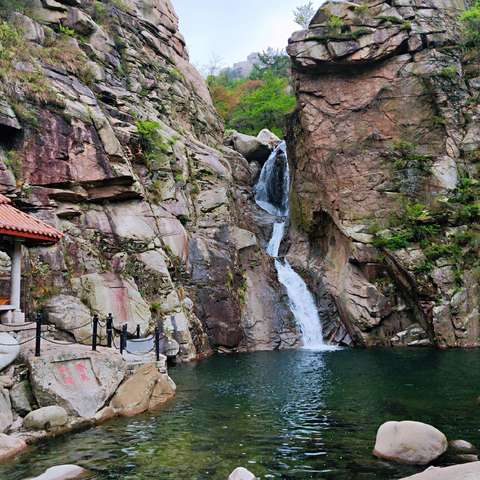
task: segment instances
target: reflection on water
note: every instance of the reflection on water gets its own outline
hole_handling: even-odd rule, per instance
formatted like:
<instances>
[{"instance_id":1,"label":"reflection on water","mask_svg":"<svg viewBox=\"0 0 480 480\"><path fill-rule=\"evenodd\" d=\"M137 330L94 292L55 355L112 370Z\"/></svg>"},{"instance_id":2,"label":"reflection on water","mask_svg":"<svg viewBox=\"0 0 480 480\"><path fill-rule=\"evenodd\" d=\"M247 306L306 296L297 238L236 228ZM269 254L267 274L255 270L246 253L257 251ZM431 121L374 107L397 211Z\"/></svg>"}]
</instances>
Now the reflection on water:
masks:
<instances>
[{"instance_id":1,"label":"reflection on water","mask_svg":"<svg viewBox=\"0 0 480 480\"><path fill-rule=\"evenodd\" d=\"M198 364L178 367L171 372L178 385L177 398L158 414L114 421L95 429L65 437L34 447L15 462L0 467L0 479L19 480L59 463L76 463L92 470L95 480L119 479L126 480L201 480L205 479L224 480L235 467L243 464L261 478L344 480L396 479L417 472L417 468L395 465L380 461L371 455L377 427L386 420L414 419L434 424L452 438L462 438L480 444L479 424L480 414L474 400L480 393L480 351L439 352L434 350L368 351L343 350L338 352L313 352L305 351L248 354L214 358Z\"/></svg>"}]
</instances>

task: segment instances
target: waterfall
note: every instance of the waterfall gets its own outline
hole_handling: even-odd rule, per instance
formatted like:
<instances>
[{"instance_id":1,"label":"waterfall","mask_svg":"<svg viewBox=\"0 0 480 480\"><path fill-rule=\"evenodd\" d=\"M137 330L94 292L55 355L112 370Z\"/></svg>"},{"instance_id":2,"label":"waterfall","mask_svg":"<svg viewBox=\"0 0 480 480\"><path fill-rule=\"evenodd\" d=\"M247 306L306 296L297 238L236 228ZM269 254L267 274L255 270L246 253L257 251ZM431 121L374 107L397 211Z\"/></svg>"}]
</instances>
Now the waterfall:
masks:
<instances>
[{"instance_id":1,"label":"waterfall","mask_svg":"<svg viewBox=\"0 0 480 480\"><path fill-rule=\"evenodd\" d=\"M303 279L293 269L287 260L278 258L279 251L285 232L285 228L289 212L289 187L290 182L288 161L285 142L282 142L272 153L263 167L255 189L255 199L257 204L268 213L277 217L281 217L282 221L276 221L273 225L273 233L266 250L269 255L274 258L279 281L285 288L289 299L289 306L300 329L302 337L303 348L314 350L332 350L337 349L324 343L321 323L313 296Z\"/></svg>"}]
</instances>

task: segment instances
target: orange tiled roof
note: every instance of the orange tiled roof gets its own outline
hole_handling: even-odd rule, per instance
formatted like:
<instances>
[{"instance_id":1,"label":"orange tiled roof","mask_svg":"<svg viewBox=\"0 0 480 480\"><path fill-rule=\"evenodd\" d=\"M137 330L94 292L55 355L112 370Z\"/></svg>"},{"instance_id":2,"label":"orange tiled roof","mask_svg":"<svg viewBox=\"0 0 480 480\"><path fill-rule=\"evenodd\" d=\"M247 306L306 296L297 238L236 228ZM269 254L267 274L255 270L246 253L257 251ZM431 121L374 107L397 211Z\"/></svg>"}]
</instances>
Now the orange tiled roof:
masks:
<instances>
[{"instance_id":1,"label":"orange tiled roof","mask_svg":"<svg viewBox=\"0 0 480 480\"><path fill-rule=\"evenodd\" d=\"M0 235L4 235L33 240L35 241L57 243L64 235L54 228L34 217L13 207L10 200L6 197L0 194Z\"/></svg>"}]
</instances>

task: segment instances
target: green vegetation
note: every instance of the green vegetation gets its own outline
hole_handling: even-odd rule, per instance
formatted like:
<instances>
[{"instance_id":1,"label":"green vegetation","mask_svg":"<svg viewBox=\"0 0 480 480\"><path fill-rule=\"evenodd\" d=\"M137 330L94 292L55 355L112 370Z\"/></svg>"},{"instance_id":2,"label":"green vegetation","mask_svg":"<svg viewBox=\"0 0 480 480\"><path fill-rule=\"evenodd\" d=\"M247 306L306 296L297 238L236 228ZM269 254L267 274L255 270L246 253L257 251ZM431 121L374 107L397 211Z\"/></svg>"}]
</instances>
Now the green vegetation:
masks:
<instances>
[{"instance_id":1,"label":"green vegetation","mask_svg":"<svg viewBox=\"0 0 480 480\"><path fill-rule=\"evenodd\" d=\"M71 28L68 27L61 24L59 24L58 29L59 27L59 32L64 35L71 37L75 37L76 35L76 31Z\"/></svg>"},{"instance_id":2,"label":"green vegetation","mask_svg":"<svg viewBox=\"0 0 480 480\"><path fill-rule=\"evenodd\" d=\"M457 188L447 197L437 199L436 203L429 207L423 204L410 202L403 207L400 212L389 219L388 229L383 231L378 225L372 225L369 232L375 235L374 243L376 247L394 251L416 245L421 248L425 256L425 261L416 267L417 273L427 273L435 267L435 262L442 258L447 258L455 267L457 280L459 283L465 266L479 266L478 249L480 242L480 232L477 226L480 219L480 181L466 176L459 180Z\"/></svg>"},{"instance_id":3,"label":"green vegetation","mask_svg":"<svg viewBox=\"0 0 480 480\"><path fill-rule=\"evenodd\" d=\"M480 0L476 0L475 3L460 16L460 20L462 21L464 27L463 32L465 40L466 45L470 47L480 47Z\"/></svg>"},{"instance_id":4,"label":"green vegetation","mask_svg":"<svg viewBox=\"0 0 480 480\"><path fill-rule=\"evenodd\" d=\"M341 18L335 15L331 15L329 18L327 25L330 34L340 34L344 25L344 24Z\"/></svg>"},{"instance_id":5,"label":"green vegetation","mask_svg":"<svg viewBox=\"0 0 480 480\"><path fill-rule=\"evenodd\" d=\"M158 122L150 120L139 120L136 124L137 129L140 139L140 145L142 149L142 159L149 170L156 170L162 166L165 162L165 157L171 153L171 146L163 138L159 130L160 126Z\"/></svg>"},{"instance_id":6,"label":"green vegetation","mask_svg":"<svg viewBox=\"0 0 480 480\"><path fill-rule=\"evenodd\" d=\"M457 77L458 73L457 67L453 65L451 65L443 68L440 72L440 76L447 79L453 79Z\"/></svg>"},{"instance_id":7,"label":"green vegetation","mask_svg":"<svg viewBox=\"0 0 480 480\"><path fill-rule=\"evenodd\" d=\"M234 129L247 134L256 135L261 129L268 128L279 136L283 136L285 116L294 110L296 103L295 97L290 91L289 81L290 73L290 66L289 59L285 53L270 49L260 55L260 61L248 78L240 79L234 78L229 70L217 75L210 75L207 80L208 84L215 106L225 122L228 129Z\"/></svg>"}]
</instances>

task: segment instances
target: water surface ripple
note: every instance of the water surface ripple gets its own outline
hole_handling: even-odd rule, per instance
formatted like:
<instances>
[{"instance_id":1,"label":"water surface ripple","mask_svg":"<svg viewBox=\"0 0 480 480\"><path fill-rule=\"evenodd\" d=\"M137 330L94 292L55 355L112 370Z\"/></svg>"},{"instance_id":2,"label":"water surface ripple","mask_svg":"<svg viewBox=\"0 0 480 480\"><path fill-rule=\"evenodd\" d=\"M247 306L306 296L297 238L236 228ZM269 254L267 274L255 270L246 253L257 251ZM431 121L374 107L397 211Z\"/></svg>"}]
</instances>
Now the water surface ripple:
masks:
<instances>
[{"instance_id":1,"label":"water surface ripple","mask_svg":"<svg viewBox=\"0 0 480 480\"><path fill-rule=\"evenodd\" d=\"M20 480L39 473L50 466L61 463L76 463L92 470L95 480L201 480L205 479L224 480L236 466L244 465L261 478L346 480L395 479L414 473L420 469L382 462L371 455L377 427L386 420L413 419L430 423L441 429L451 438L464 438L480 446L480 412L475 399L480 393L480 351L395 350L345 350L337 352L314 352L301 350L290 352L259 353L216 357L198 364L181 366L170 371L178 386L178 396L161 413L114 421L92 430L67 436L33 447L14 462L0 466L0 480Z\"/></svg>"}]
</instances>

